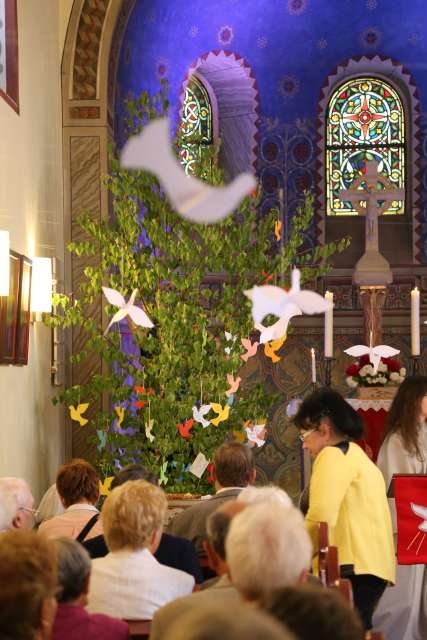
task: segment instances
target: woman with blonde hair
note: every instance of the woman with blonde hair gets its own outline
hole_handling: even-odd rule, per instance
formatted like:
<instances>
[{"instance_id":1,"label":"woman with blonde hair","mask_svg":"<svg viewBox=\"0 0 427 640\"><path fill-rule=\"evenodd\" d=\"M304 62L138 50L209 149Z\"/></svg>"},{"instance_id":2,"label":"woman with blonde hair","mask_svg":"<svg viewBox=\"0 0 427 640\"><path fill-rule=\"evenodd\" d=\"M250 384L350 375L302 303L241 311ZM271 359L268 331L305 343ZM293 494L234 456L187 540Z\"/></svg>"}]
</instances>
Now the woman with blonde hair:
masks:
<instances>
[{"instance_id":1,"label":"woman with blonde hair","mask_svg":"<svg viewBox=\"0 0 427 640\"><path fill-rule=\"evenodd\" d=\"M388 488L394 474L427 474L427 376L417 375L406 378L400 386L389 411L384 440L379 453L377 463L383 474ZM425 565L398 565L397 569L396 586L384 593L374 617L374 626L382 631L388 640L420 640L427 637L427 580ZM389 500L395 538L397 533L395 502L394 498Z\"/></svg>"}]
</instances>

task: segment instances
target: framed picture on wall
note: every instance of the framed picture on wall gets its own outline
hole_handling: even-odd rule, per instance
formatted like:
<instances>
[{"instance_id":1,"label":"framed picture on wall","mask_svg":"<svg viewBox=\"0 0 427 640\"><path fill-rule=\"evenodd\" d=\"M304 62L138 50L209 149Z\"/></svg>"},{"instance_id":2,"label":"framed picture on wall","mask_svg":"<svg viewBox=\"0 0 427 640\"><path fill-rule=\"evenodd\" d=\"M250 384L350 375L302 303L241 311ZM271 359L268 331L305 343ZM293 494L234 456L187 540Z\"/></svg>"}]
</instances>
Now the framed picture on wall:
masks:
<instances>
[{"instance_id":1,"label":"framed picture on wall","mask_svg":"<svg viewBox=\"0 0 427 640\"><path fill-rule=\"evenodd\" d=\"M0 364L14 364L16 356L16 344L19 300L19 290L20 272L21 264L20 255L11 251L10 256L9 295L0 297Z\"/></svg>"},{"instance_id":2,"label":"framed picture on wall","mask_svg":"<svg viewBox=\"0 0 427 640\"><path fill-rule=\"evenodd\" d=\"M20 273L19 282L18 305L18 310L16 332L15 362L18 364L28 364L28 358L29 338L30 316L31 288L32 274L32 262L27 257L20 255Z\"/></svg>"},{"instance_id":3,"label":"framed picture on wall","mask_svg":"<svg viewBox=\"0 0 427 640\"><path fill-rule=\"evenodd\" d=\"M17 0L0 0L0 94L17 113L19 113L19 93L18 70L18 36L17 13Z\"/></svg>"}]
</instances>

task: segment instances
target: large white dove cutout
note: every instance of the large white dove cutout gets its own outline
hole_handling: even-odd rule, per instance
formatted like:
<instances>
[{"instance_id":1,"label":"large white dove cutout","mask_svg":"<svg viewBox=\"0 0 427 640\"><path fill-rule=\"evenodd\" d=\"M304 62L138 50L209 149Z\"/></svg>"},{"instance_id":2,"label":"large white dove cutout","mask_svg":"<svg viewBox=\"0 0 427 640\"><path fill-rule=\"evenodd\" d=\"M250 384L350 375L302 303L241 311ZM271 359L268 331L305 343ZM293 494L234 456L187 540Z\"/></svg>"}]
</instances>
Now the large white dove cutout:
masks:
<instances>
[{"instance_id":1,"label":"large white dove cutout","mask_svg":"<svg viewBox=\"0 0 427 640\"><path fill-rule=\"evenodd\" d=\"M300 269L293 269L291 276L291 289L287 292L279 287L271 285L255 286L250 290L243 292L252 302L252 313L256 329L261 332L260 341L263 344L270 341L279 339L285 335L290 318L297 315L323 313L331 307L331 303L314 291L300 289ZM266 328L262 323L263 319L270 314L280 318L277 322Z\"/></svg>"},{"instance_id":2,"label":"large white dove cutout","mask_svg":"<svg viewBox=\"0 0 427 640\"><path fill-rule=\"evenodd\" d=\"M382 345L372 346L372 335L371 333L370 346L362 345L357 345L344 350L344 353L357 358L369 353L369 359L373 367L373 373L376 374L382 357L387 358L398 354L400 351L387 345Z\"/></svg>"},{"instance_id":3,"label":"large white dove cutout","mask_svg":"<svg viewBox=\"0 0 427 640\"><path fill-rule=\"evenodd\" d=\"M418 505L414 503L410 502L411 510L419 517L423 519L423 523L422 521L418 526L418 529L423 532L427 534L427 508L426 506Z\"/></svg>"},{"instance_id":4,"label":"large white dove cutout","mask_svg":"<svg viewBox=\"0 0 427 640\"><path fill-rule=\"evenodd\" d=\"M229 184L223 187L213 187L192 176L187 176L182 166L172 151L169 132L170 124L168 118L159 118L149 123L140 134L131 138L125 145L121 154L121 163L123 167L133 169L144 169L156 175L161 183L173 207L185 218L194 222L206 224L216 222L233 212L243 198L249 194L256 186L256 181L253 175L248 172L240 174Z\"/></svg>"},{"instance_id":5,"label":"large white dove cutout","mask_svg":"<svg viewBox=\"0 0 427 640\"><path fill-rule=\"evenodd\" d=\"M150 328L154 327L154 325L145 312L140 308L134 305L135 299L139 289L134 289L127 303L123 297L119 292L107 287L102 287L103 292L109 303L115 306L119 307L119 309L114 315L104 333L105 336L113 323L118 322L129 315L134 323L140 326Z\"/></svg>"}]
</instances>

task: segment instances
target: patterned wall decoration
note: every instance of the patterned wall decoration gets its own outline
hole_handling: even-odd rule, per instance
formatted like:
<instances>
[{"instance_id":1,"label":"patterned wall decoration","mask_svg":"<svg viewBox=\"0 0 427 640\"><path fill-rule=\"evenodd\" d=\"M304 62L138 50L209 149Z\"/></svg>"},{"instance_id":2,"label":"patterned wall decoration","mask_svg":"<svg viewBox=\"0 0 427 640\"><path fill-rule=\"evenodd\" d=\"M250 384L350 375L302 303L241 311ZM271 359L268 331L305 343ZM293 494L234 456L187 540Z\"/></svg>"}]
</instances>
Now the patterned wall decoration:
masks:
<instances>
[{"instance_id":1,"label":"patterned wall decoration","mask_svg":"<svg viewBox=\"0 0 427 640\"><path fill-rule=\"evenodd\" d=\"M263 205L277 198L276 183L284 184L291 166L295 161L295 150L289 146L289 131L302 131L306 146L298 147L298 152L309 159L297 172L299 184L307 183L319 188L319 175L316 170L317 152L317 111L322 90L328 78L342 61L378 56L399 61L404 65L419 93L422 111L427 109L427 69L423 61L427 58L427 38L422 28L425 11L424 0L414 0L409 4L391 3L386 0L365 0L356 4L350 0L270 0L261 11L258 0L214 0L207 5L203 0L187 0L181 3L172 3L167 0L137 0L129 18L119 57L116 90L116 136L119 143L123 143L122 108L123 98L146 89L153 93L158 87L158 78L167 76L171 89L171 112L178 119L183 83L194 60L219 48L243 57L251 67L259 89L260 116L259 147L259 173L269 167L262 181L270 186ZM427 221L425 207L419 214L419 233L413 237L419 260L426 264ZM275 160L266 160L266 153L275 153L270 145L273 135L281 153ZM291 189L286 196L288 206L300 193ZM426 159L425 129L421 143L422 161ZM312 239L320 233L316 228L311 235ZM421 181L421 194L427 188ZM321 218L321 203L317 213ZM289 217L294 212L290 206Z\"/></svg>"}]
</instances>

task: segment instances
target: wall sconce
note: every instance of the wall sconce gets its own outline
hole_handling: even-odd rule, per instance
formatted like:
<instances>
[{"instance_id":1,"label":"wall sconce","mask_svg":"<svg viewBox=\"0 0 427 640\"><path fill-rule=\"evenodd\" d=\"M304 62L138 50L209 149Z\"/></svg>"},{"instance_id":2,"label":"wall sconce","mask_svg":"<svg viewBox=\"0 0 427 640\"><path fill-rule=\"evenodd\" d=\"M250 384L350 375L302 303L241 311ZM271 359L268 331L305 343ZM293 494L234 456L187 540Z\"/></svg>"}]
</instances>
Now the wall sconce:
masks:
<instances>
[{"instance_id":1,"label":"wall sconce","mask_svg":"<svg viewBox=\"0 0 427 640\"><path fill-rule=\"evenodd\" d=\"M52 313L52 262L51 258L35 257L32 261L31 305L31 311L38 313L44 312L48 313Z\"/></svg>"},{"instance_id":2,"label":"wall sconce","mask_svg":"<svg viewBox=\"0 0 427 640\"><path fill-rule=\"evenodd\" d=\"M9 276L10 262L9 255L10 247L9 232L7 231L0 230L0 296L9 296Z\"/></svg>"}]
</instances>

